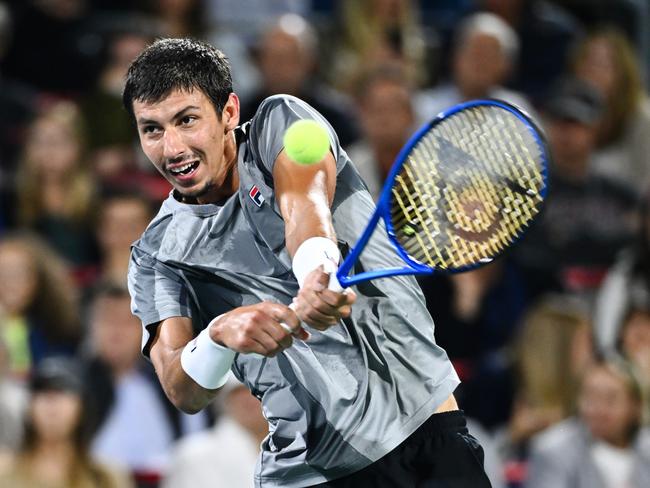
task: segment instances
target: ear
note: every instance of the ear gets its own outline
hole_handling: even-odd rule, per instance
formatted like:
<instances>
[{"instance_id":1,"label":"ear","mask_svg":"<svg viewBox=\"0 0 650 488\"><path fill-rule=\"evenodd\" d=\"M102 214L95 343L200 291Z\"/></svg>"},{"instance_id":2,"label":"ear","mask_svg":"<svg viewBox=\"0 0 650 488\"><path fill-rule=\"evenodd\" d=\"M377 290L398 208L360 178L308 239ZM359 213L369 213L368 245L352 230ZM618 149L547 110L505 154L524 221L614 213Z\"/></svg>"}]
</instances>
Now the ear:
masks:
<instances>
[{"instance_id":1,"label":"ear","mask_svg":"<svg viewBox=\"0 0 650 488\"><path fill-rule=\"evenodd\" d=\"M224 124L224 128L226 132L230 131L234 129L239 125L240 115L240 102L238 96L234 93L230 93L227 101L222 112L222 120Z\"/></svg>"}]
</instances>

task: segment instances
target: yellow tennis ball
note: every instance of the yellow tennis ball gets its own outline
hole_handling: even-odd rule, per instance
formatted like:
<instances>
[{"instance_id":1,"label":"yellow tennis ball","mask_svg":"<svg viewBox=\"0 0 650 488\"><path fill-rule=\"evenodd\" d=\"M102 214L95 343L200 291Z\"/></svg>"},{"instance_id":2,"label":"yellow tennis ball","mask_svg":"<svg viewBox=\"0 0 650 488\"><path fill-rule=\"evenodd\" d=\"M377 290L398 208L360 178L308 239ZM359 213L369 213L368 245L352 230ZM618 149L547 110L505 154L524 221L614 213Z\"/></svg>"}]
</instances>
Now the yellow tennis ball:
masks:
<instances>
[{"instance_id":1,"label":"yellow tennis ball","mask_svg":"<svg viewBox=\"0 0 650 488\"><path fill-rule=\"evenodd\" d=\"M313 164L323 160L330 148L330 142L327 130L319 123L314 120L306 119L295 121L286 131L283 140L286 154L297 163L305 165Z\"/></svg>"}]
</instances>

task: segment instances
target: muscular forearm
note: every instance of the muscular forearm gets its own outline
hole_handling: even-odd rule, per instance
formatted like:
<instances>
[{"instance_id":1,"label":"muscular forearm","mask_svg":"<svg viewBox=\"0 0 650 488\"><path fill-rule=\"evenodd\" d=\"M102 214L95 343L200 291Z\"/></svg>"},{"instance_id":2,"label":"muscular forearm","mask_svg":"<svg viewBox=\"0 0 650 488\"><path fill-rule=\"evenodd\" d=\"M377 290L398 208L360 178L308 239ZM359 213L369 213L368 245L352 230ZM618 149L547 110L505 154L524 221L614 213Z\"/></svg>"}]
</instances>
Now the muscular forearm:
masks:
<instances>
[{"instance_id":1,"label":"muscular forearm","mask_svg":"<svg viewBox=\"0 0 650 488\"><path fill-rule=\"evenodd\" d=\"M336 183L336 165L331 153L321 163L310 166L301 166L287 160L282 152L275 163L274 178L280 210L285 222L285 236L287 249L292 258L302 242L311 237L325 237L336 241L335 234L333 227L330 208L334 195Z\"/></svg>"},{"instance_id":2,"label":"muscular forearm","mask_svg":"<svg viewBox=\"0 0 650 488\"><path fill-rule=\"evenodd\" d=\"M162 354L167 356L162 362L161 366L156 368L159 377L164 390L169 399L176 407L185 412L191 414L196 413L209 404L215 396L218 390L209 390L201 387L184 372L180 361L182 348L167 351Z\"/></svg>"},{"instance_id":3,"label":"muscular forearm","mask_svg":"<svg viewBox=\"0 0 650 488\"><path fill-rule=\"evenodd\" d=\"M336 236L331 221L331 217L329 213L329 207L320 202L305 198L295 198L292 210L287 213L288 217L286 220L285 235L287 249L290 255L294 256L297 249L302 242L312 237L326 237L336 242Z\"/></svg>"}]
</instances>

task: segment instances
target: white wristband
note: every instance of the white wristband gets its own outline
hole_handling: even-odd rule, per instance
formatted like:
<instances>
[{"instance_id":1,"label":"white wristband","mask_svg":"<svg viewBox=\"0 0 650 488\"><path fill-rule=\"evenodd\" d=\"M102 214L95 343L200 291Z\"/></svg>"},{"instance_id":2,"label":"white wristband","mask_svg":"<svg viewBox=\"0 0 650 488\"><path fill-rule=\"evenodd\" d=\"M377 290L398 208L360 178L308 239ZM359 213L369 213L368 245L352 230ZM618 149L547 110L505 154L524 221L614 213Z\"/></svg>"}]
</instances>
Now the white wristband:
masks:
<instances>
[{"instance_id":1,"label":"white wristband","mask_svg":"<svg viewBox=\"0 0 650 488\"><path fill-rule=\"evenodd\" d=\"M186 374L192 378L197 384L206 389L216 389L221 387L226 381L236 353L229 349L218 344L212 340L209 334L210 327L218 317L211 321L209 325L195 338L186 345L181 354L181 365Z\"/></svg>"},{"instance_id":2,"label":"white wristband","mask_svg":"<svg viewBox=\"0 0 650 488\"><path fill-rule=\"evenodd\" d=\"M306 240L298 247L292 261L292 269L301 288L307 275L312 271L322 265L325 272L332 273L336 271L340 258L340 252L336 244L330 239L323 237L313 237Z\"/></svg>"}]
</instances>

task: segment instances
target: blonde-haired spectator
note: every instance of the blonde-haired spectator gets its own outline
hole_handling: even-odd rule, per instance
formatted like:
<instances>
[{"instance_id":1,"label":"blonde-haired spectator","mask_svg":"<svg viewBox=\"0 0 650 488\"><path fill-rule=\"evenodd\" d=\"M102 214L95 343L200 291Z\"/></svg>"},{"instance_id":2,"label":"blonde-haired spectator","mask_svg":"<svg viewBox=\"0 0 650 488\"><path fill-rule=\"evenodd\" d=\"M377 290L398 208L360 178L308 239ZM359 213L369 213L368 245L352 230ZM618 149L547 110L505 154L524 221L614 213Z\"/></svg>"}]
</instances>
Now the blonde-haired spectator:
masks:
<instances>
[{"instance_id":1,"label":"blonde-haired spectator","mask_svg":"<svg viewBox=\"0 0 650 488\"><path fill-rule=\"evenodd\" d=\"M586 308L581 302L565 295L549 295L533 306L523 320L521 331L514 344L514 373L516 386L512 411L508 425L497 433L497 441L504 462L506 479L513 484L521 483L525 475L528 449L533 436L570 416L574 411L576 386L582 373L592 362L591 326Z\"/></svg>"},{"instance_id":2,"label":"blonde-haired spectator","mask_svg":"<svg viewBox=\"0 0 650 488\"><path fill-rule=\"evenodd\" d=\"M613 28L597 29L589 35L576 47L572 62L572 69L576 76L592 84L601 92L605 100L605 110L603 120L598 124L597 139L597 150L594 155L592 165L595 171L625 183L640 192L645 189L650 181L650 164L647 157L650 152L650 101L643 87L639 64L632 46L623 33Z\"/></svg>"},{"instance_id":3,"label":"blonde-haired spectator","mask_svg":"<svg viewBox=\"0 0 650 488\"><path fill-rule=\"evenodd\" d=\"M73 102L62 101L54 103L42 111L35 119L29 129L17 175L17 219L20 224L35 231L45 238L62 257L75 266L91 265L97 257L91 228L95 207L95 187L93 178L85 159L85 142L80 111Z\"/></svg>"},{"instance_id":4,"label":"blonde-haired spectator","mask_svg":"<svg viewBox=\"0 0 650 488\"><path fill-rule=\"evenodd\" d=\"M578 395L578 415L547 430L534 439L529 465L529 477L526 488L591 488L595 487L612 488L622 487L637 488L647 487L650 479L650 430L643 425L643 413L648 404L640 384L630 364L619 358L608 358L587 369L582 378Z\"/></svg>"}]
</instances>

